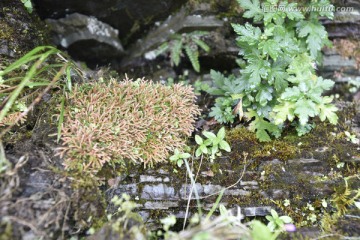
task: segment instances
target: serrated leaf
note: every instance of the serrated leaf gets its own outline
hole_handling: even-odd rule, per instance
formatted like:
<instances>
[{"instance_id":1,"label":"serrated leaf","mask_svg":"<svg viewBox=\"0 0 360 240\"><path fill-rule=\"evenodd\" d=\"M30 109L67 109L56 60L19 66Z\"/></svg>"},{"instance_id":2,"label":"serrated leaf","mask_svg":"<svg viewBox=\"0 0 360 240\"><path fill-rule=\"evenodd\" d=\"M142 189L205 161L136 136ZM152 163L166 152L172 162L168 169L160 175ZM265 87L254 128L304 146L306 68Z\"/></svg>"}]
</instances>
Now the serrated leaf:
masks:
<instances>
[{"instance_id":1,"label":"serrated leaf","mask_svg":"<svg viewBox=\"0 0 360 240\"><path fill-rule=\"evenodd\" d=\"M279 137L281 132L279 128L275 125L265 120L261 117L253 110L250 109L246 114L245 114L248 119L252 119L254 117L256 118L250 123L249 128L251 131L256 132L256 137L262 142L267 141L271 141L271 139L269 133L276 137Z\"/></svg>"},{"instance_id":2,"label":"serrated leaf","mask_svg":"<svg viewBox=\"0 0 360 240\"><path fill-rule=\"evenodd\" d=\"M276 105L273 109L274 115L273 113L273 118L274 124L278 125L282 124L287 120L289 120L291 122L293 121L295 117L294 112L295 108L295 104L291 102L286 101L278 105Z\"/></svg>"},{"instance_id":3,"label":"serrated leaf","mask_svg":"<svg viewBox=\"0 0 360 240\"><path fill-rule=\"evenodd\" d=\"M313 7L317 9L316 13L320 16L326 17L330 19L333 19L334 17L334 12L329 10L333 10L336 8L327 0L320 0L318 1L312 1L310 6L308 7Z\"/></svg>"},{"instance_id":4,"label":"serrated leaf","mask_svg":"<svg viewBox=\"0 0 360 240\"><path fill-rule=\"evenodd\" d=\"M264 86L261 86L255 98L260 104L262 106L266 106L268 102L272 100L273 96L272 94L273 92L273 88Z\"/></svg>"},{"instance_id":5,"label":"serrated leaf","mask_svg":"<svg viewBox=\"0 0 360 240\"><path fill-rule=\"evenodd\" d=\"M325 43L327 38L327 33L324 26L319 23L320 22L306 21L301 21L298 25L298 29L297 27L299 37L304 38L306 37L307 48L310 52L310 56L315 59L316 59L318 54Z\"/></svg>"},{"instance_id":6,"label":"serrated leaf","mask_svg":"<svg viewBox=\"0 0 360 240\"><path fill-rule=\"evenodd\" d=\"M180 60L182 49L183 44L181 40L176 40L178 39L171 41L170 56L171 62L176 66L178 66L180 62Z\"/></svg>"},{"instance_id":7,"label":"serrated leaf","mask_svg":"<svg viewBox=\"0 0 360 240\"><path fill-rule=\"evenodd\" d=\"M276 91L279 92L283 92L284 89L288 87L288 83L286 80L288 76L287 72L284 71L284 66L280 64L276 64L271 67L271 70L268 78L269 80L269 84L274 85Z\"/></svg>"},{"instance_id":8,"label":"serrated leaf","mask_svg":"<svg viewBox=\"0 0 360 240\"><path fill-rule=\"evenodd\" d=\"M262 77L263 78L267 78L268 76L268 71L270 71L270 64L268 61L264 60L259 60L257 61L248 65L245 69L241 71L243 74L247 74L248 78L248 84L249 84L248 88L252 90L258 88L260 85Z\"/></svg>"},{"instance_id":9,"label":"serrated leaf","mask_svg":"<svg viewBox=\"0 0 360 240\"><path fill-rule=\"evenodd\" d=\"M304 54L297 55L290 64L287 70L287 71L289 74L293 74L296 76L304 76L308 78L308 77L312 75L313 68L311 67L312 65L312 58L306 53L302 53ZM302 79L301 78L297 78L296 81L292 81L290 82L296 83L300 83ZM289 78L288 81L290 81Z\"/></svg>"},{"instance_id":10,"label":"serrated leaf","mask_svg":"<svg viewBox=\"0 0 360 240\"><path fill-rule=\"evenodd\" d=\"M321 89L326 91L332 89L333 85L334 87L335 82L329 79L323 79L322 77L318 77L316 83L316 88L321 88Z\"/></svg>"},{"instance_id":11,"label":"serrated leaf","mask_svg":"<svg viewBox=\"0 0 360 240\"><path fill-rule=\"evenodd\" d=\"M207 92L213 95L222 95L226 96L232 93L238 89L238 84L233 75L231 75L228 77L226 77L221 73L217 71L211 69L210 74L215 86L207 90Z\"/></svg>"},{"instance_id":12,"label":"serrated leaf","mask_svg":"<svg viewBox=\"0 0 360 240\"><path fill-rule=\"evenodd\" d=\"M187 55L188 56L193 68L196 72L200 72L200 68L199 57L199 53L197 49L195 50L193 50L190 46L186 45L185 47L185 51Z\"/></svg>"},{"instance_id":13,"label":"serrated leaf","mask_svg":"<svg viewBox=\"0 0 360 240\"><path fill-rule=\"evenodd\" d=\"M305 18L303 14L302 15L301 11L286 11L286 13L287 17L291 20L300 20ZM297 7L297 3L288 3L286 8L289 9L296 9Z\"/></svg>"},{"instance_id":14,"label":"serrated leaf","mask_svg":"<svg viewBox=\"0 0 360 240\"><path fill-rule=\"evenodd\" d=\"M240 36L236 39L242 42L244 42L248 45L253 45L257 44L261 36L261 31L259 27L255 27L248 23L246 23L245 26L238 24L232 24L234 31Z\"/></svg>"},{"instance_id":15,"label":"serrated leaf","mask_svg":"<svg viewBox=\"0 0 360 240\"><path fill-rule=\"evenodd\" d=\"M170 43L166 42L162 44L157 48L153 51L153 52L155 56L152 58L155 58L163 53L169 49L169 44ZM180 55L181 53L178 54L180 58ZM180 50L181 52L181 47Z\"/></svg>"},{"instance_id":16,"label":"serrated leaf","mask_svg":"<svg viewBox=\"0 0 360 240\"><path fill-rule=\"evenodd\" d=\"M215 106L211 108L211 112L209 114L210 117L214 117L216 121L217 121L220 123L231 123L233 122L235 117L232 112L232 107L231 107L228 105L221 105L223 104L218 102L217 100ZM219 98L216 100L220 99L221 101L221 98Z\"/></svg>"},{"instance_id":17,"label":"serrated leaf","mask_svg":"<svg viewBox=\"0 0 360 240\"><path fill-rule=\"evenodd\" d=\"M303 95L298 87L294 86L295 87L288 88L287 87L281 96L281 99L284 100L291 101L295 101L297 100Z\"/></svg>"},{"instance_id":18,"label":"serrated leaf","mask_svg":"<svg viewBox=\"0 0 360 240\"><path fill-rule=\"evenodd\" d=\"M338 117L336 113L337 110L338 112L338 108L332 104L327 104L332 101L332 97L323 97L323 103L318 106L319 108L320 113L319 116L321 121L325 121L327 119L332 124L336 125L338 121Z\"/></svg>"},{"instance_id":19,"label":"serrated leaf","mask_svg":"<svg viewBox=\"0 0 360 240\"><path fill-rule=\"evenodd\" d=\"M302 125L298 123L294 126L296 126L296 129L298 136L302 136L310 132L315 126L314 122L313 124L306 123L308 124Z\"/></svg>"},{"instance_id":20,"label":"serrated leaf","mask_svg":"<svg viewBox=\"0 0 360 240\"><path fill-rule=\"evenodd\" d=\"M206 52L209 52L210 51L210 47L203 41L199 39L195 38L194 37L193 41Z\"/></svg>"},{"instance_id":21,"label":"serrated leaf","mask_svg":"<svg viewBox=\"0 0 360 240\"><path fill-rule=\"evenodd\" d=\"M299 119L301 125L304 125L308 123L309 117L313 117L318 114L318 112L315 104L313 101L306 99L301 99L295 103L295 110L294 112Z\"/></svg>"},{"instance_id":22,"label":"serrated leaf","mask_svg":"<svg viewBox=\"0 0 360 240\"><path fill-rule=\"evenodd\" d=\"M259 0L237 0L239 4L241 7L242 8L246 10L243 15L244 18L254 18L254 21L259 21L263 18L264 12L261 8Z\"/></svg>"},{"instance_id":23,"label":"serrated leaf","mask_svg":"<svg viewBox=\"0 0 360 240\"><path fill-rule=\"evenodd\" d=\"M272 58L275 62L280 53L281 55L281 49L279 44L275 41L271 39L263 42L259 44L259 47L262 48L264 56L265 55L270 55L271 59Z\"/></svg>"}]
</instances>

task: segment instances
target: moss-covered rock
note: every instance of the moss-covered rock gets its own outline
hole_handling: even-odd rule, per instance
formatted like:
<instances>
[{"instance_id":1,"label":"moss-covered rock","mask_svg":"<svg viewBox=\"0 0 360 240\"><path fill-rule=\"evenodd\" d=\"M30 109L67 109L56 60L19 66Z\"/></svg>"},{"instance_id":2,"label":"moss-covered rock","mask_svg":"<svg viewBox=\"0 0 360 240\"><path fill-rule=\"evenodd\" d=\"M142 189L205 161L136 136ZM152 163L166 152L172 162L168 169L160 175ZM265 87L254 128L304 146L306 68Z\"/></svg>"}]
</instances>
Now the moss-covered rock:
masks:
<instances>
[{"instance_id":1,"label":"moss-covered rock","mask_svg":"<svg viewBox=\"0 0 360 240\"><path fill-rule=\"evenodd\" d=\"M16 59L37 46L48 44L50 39L45 25L38 17L35 12L31 14L26 10L23 4L20 0L2 0L0 3L0 57L1 55L0 65L4 66L7 65L6 59Z\"/></svg>"}]
</instances>

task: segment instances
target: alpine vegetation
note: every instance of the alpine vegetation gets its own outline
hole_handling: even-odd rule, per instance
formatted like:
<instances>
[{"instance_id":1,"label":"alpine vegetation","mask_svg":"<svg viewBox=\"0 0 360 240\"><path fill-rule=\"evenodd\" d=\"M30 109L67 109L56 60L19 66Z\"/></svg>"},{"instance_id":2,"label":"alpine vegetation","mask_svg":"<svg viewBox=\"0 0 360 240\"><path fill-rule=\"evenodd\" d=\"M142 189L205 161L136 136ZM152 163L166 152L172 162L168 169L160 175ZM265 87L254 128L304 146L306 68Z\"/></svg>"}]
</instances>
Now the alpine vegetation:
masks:
<instances>
[{"instance_id":1,"label":"alpine vegetation","mask_svg":"<svg viewBox=\"0 0 360 240\"><path fill-rule=\"evenodd\" d=\"M337 109L332 103L332 97L322 95L324 91L329 90L333 87L334 82L315 75L315 64L321 59L320 49L329 43L327 32L318 19L322 17L333 18L333 12L324 10L325 11L304 12L286 10L298 7L297 3L284 1L272 0L263 1L255 0L238 0L241 7L245 10L243 17L253 19L254 25L250 23L241 24L232 24L234 30L238 36L236 40L240 49L239 53L245 61L238 77L231 76L227 78L221 74L213 71L212 76L216 86L208 91L213 94L220 94L215 106L209 115L221 122L233 122L236 114L251 121L249 128L256 133L257 138L261 141L270 141L271 137L279 137L286 122L292 122L300 136L308 132L315 126L311 122L311 118L318 116L322 122L326 120L335 125L338 119L336 113ZM309 6L319 9L327 9L332 6L328 0L310 1ZM278 9L278 11L264 11L266 5L268 9Z\"/></svg>"},{"instance_id":2,"label":"alpine vegetation","mask_svg":"<svg viewBox=\"0 0 360 240\"><path fill-rule=\"evenodd\" d=\"M59 154L65 157L64 165L68 170L87 171L94 175L100 171L105 164L112 166L124 164L127 162L140 163L151 166L155 163L167 161L172 152L176 149L181 150L186 145L184 139L191 134L194 129L195 118L199 115L200 111L194 103L195 96L191 87L177 84L170 87L140 79L133 81L126 79L120 83L113 80L108 83L88 83L75 86L72 92L67 94L63 125L61 130L63 145L59 150Z\"/></svg>"}]
</instances>

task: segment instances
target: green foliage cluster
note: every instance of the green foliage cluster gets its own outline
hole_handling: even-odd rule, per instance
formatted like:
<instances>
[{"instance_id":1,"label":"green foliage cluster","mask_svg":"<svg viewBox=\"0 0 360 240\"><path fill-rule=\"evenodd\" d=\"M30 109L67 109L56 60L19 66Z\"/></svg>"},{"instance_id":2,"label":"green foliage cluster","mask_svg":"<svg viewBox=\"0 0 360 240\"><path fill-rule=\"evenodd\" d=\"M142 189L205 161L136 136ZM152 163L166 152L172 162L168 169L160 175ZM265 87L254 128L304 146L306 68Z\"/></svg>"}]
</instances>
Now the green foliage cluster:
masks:
<instances>
[{"instance_id":1,"label":"green foliage cluster","mask_svg":"<svg viewBox=\"0 0 360 240\"><path fill-rule=\"evenodd\" d=\"M166 42L161 45L155 50L153 52L155 55L155 57L165 52L169 52L170 56L171 64L177 66L180 64L181 57L184 56L184 51L191 62L193 68L196 72L200 72L199 53L200 48L206 52L210 52L210 47L200 38L208 33L207 32L199 31L193 31L195 32L179 34L174 34L169 42Z\"/></svg>"},{"instance_id":2,"label":"green foliage cluster","mask_svg":"<svg viewBox=\"0 0 360 240\"><path fill-rule=\"evenodd\" d=\"M220 153L219 151L220 149L229 152L231 151L230 145L224 140L225 136L225 129L223 126L218 132L216 135L214 133L206 131L203 131L203 135L208 139L205 140L198 135L195 136L195 140L198 145L198 148L196 149L195 156L198 157L202 155L202 154L209 155L210 155L210 159L212 162L215 158L215 155Z\"/></svg>"},{"instance_id":3,"label":"green foliage cluster","mask_svg":"<svg viewBox=\"0 0 360 240\"><path fill-rule=\"evenodd\" d=\"M44 94L52 88L61 88L65 91L71 91L71 79L73 75L83 76L81 70L71 61L67 59L61 51L51 46L40 46L35 48L11 64L0 70L0 127L6 128L0 135L1 138L12 126L24 122L28 113L41 99Z\"/></svg>"},{"instance_id":4,"label":"green foliage cluster","mask_svg":"<svg viewBox=\"0 0 360 240\"><path fill-rule=\"evenodd\" d=\"M266 218L269 222L267 226L270 230L272 232L281 230L279 231L282 231L284 228L285 224L287 224L292 223L292 219L288 216L279 216L277 212L275 210L271 209L271 215L266 216Z\"/></svg>"},{"instance_id":5,"label":"green foliage cluster","mask_svg":"<svg viewBox=\"0 0 360 240\"><path fill-rule=\"evenodd\" d=\"M64 120L61 132L63 144L58 153L65 156L65 163L66 169L81 172L85 171L92 175L96 175L104 165L111 166L133 163L141 163L152 166L154 163L168 161L169 155L177 149L181 152L185 145L185 137L190 136L194 128L195 118L199 115L200 111L194 103L195 96L191 87L176 84L170 87L139 79L134 82L127 78L119 83L114 78L108 83L90 83L74 86L72 90L67 96L63 116Z\"/></svg>"},{"instance_id":6,"label":"green foliage cluster","mask_svg":"<svg viewBox=\"0 0 360 240\"><path fill-rule=\"evenodd\" d=\"M226 77L221 73L213 70L212 69L210 73L212 80L213 78L214 86L206 90L209 94L220 96L216 98L214 106L209 114L210 117L214 117L219 123L233 123L235 118L235 114L233 114L233 106L236 100L237 94L242 91L240 84L237 78L233 75Z\"/></svg>"},{"instance_id":7,"label":"green foliage cluster","mask_svg":"<svg viewBox=\"0 0 360 240\"><path fill-rule=\"evenodd\" d=\"M214 87L207 91L212 94L220 95L209 116L213 116L220 122L234 122L234 114L239 114L241 119L244 115L250 121L250 129L256 133L257 138L261 141L271 141L271 136L279 137L286 121L293 122L300 136L313 129L314 125L309 122L312 117L319 116L321 121L327 120L336 125L338 118L336 114L337 108L331 104L333 98L328 96L322 97L323 92L330 89L335 85L333 81L316 76L315 71L315 64L321 60L320 51L323 46L329 44L326 31L319 21L319 17L333 18L333 13L327 10L332 6L328 0L311 1L307 7L314 7L319 10L306 12L294 11L285 11L297 7L297 3L277 0L267 0L261 5L259 0L238 0L239 4L245 11L243 17L253 19L255 23L263 23L263 28L247 23L243 25L237 24L232 24L237 36L237 44L240 48L240 54L246 62L238 77L232 76L226 77L216 72L211 73L215 83ZM276 11L265 11L273 7L278 7ZM280 5L286 10L281 12ZM235 112L231 110L236 105Z\"/></svg>"},{"instance_id":8,"label":"green foliage cluster","mask_svg":"<svg viewBox=\"0 0 360 240\"><path fill-rule=\"evenodd\" d=\"M196 148L194 156L186 152L181 152L177 149L175 149L174 154L168 159L174 163L180 168L189 158L193 157L208 156L212 163L216 156L221 156L220 150L224 150L230 153L231 149L229 144L225 140L225 129L226 128L222 127L217 134L207 131L202 132L206 139L203 139L200 135L195 135L195 140L197 144L197 148ZM178 172L175 168L173 172Z\"/></svg>"},{"instance_id":9,"label":"green foliage cluster","mask_svg":"<svg viewBox=\"0 0 360 240\"><path fill-rule=\"evenodd\" d=\"M274 240L278 238L279 234L288 230L284 225L292 222L291 218L287 216L283 216L279 217L276 211L272 209L271 212L271 216L265 216L269 221L267 226L259 220L253 220L248 223L242 223L241 221L243 217L240 212L236 215L233 214L222 205L218 207L221 216L212 216L213 212L209 212L205 219L196 214L190 219L190 223L187 228L179 232L174 232L170 230L177 222L176 216L172 215L160 220L163 225L164 232L159 232L156 234L152 234L155 240L158 236L162 239L195 239L199 240L218 239L235 239L258 240ZM294 231L295 226L291 223L290 231ZM217 208L218 203L215 203Z\"/></svg>"}]
</instances>

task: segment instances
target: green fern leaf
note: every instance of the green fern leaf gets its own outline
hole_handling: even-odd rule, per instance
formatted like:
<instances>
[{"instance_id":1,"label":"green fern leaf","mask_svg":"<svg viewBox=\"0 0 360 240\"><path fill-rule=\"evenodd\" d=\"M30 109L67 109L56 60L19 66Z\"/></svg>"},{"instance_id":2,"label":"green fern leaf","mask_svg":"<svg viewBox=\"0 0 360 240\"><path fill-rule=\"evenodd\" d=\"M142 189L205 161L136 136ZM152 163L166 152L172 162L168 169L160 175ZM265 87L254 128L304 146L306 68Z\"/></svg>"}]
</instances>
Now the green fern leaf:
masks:
<instances>
[{"instance_id":1,"label":"green fern leaf","mask_svg":"<svg viewBox=\"0 0 360 240\"><path fill-rule=\"evenodd\" d=\"M200 64L198 59L199 55L199 53L197 49L195 50L192 49L191 46L187 45L185 47L185 51L193 67L196 72L200 72Z\"/></svg>"},{"instance_id":2,"label":"green fern leaf","mask_svg":"<svg viewBox=\"0 0 360 240\"><path fill-rule=\"evenodd\" d=\"M193 41L206 52L209 52L210 51L210 47L203 41L199 39L194 38Z\"/></svg>"},{"instance_id":3,"label":"green fern leaf","mask_svg":"<svg viewBox=\"0 0 360 240\"><path fill-rule=\"evenodd\" d=\"M162 44L161 44L158 48L154 50L155 57L159 56L160 55L166 51L168 50L169 46L170 45L166 42Z\"/></svg>"},{"instance_id":4,"label":"green fern leaf","mask_svg":"<svg viewBox=\"0 0 360 240\"><path fill-rule=\"evenodd\" d=\"M181 54L182 52L183 42L180 40L176 39L171 42L171 50L170 54L171 64L177 66L179 65L180 61Z\"/></svg>"}]
</instances>

